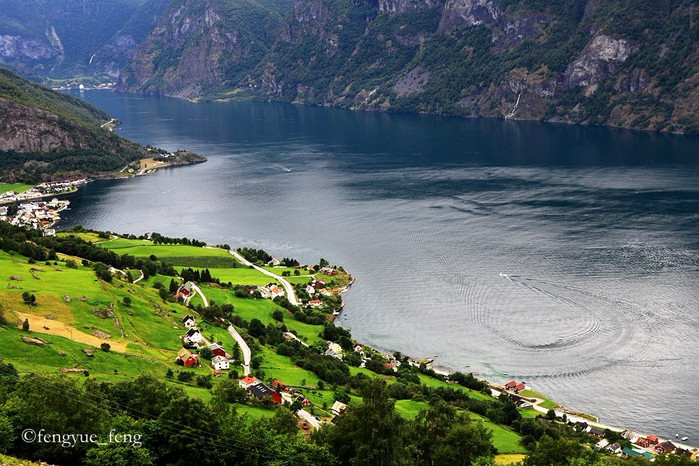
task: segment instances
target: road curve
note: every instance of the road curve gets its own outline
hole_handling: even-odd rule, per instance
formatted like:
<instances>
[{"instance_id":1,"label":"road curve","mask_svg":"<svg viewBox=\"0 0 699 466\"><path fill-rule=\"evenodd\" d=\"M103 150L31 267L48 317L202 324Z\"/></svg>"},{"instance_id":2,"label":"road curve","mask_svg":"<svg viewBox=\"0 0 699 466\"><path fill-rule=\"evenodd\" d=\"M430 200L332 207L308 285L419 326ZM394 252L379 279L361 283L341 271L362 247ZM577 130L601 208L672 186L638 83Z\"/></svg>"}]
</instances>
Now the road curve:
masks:
<instances>
[{"instance_id":1,"label":"road curve","mask_svg":"<svg viewBox=\"0 0 699 466\"><path fill-rule=\"evenodd\" d=\"M286 296L290 303L296 306L302 305L296 296L292 285L285 279L275 274L274 273L256 265L247 260L235 250L228 251L238 260L245 266L251 266L258 271L279 281L283 286L286 292Z\"/></svg>"},{"instance_id":2,"label":"road curve","mask_svg":"<svg viewBox=\"0 0 699 466\"><path fill-rule=\"evenodd\" d=\"M204 305L204 307L209 307L209 304L207 299L201 290L196 284L192 283L192 288L199 294L203 301Z\"/></svg>"},{"instance_id":3,"label":"road curve","mask_svg":"<svg viewBox=\"0 0 699 466\"><path fill-rule=\"evenodd\" d=\"M228 330L229 332L239 345L243 354L244 362L243 361L244 376L248 376L250 373L250 369L251 351L249 347L245 341L233 326L229 324Z\"/></svg>"}]
</instances>

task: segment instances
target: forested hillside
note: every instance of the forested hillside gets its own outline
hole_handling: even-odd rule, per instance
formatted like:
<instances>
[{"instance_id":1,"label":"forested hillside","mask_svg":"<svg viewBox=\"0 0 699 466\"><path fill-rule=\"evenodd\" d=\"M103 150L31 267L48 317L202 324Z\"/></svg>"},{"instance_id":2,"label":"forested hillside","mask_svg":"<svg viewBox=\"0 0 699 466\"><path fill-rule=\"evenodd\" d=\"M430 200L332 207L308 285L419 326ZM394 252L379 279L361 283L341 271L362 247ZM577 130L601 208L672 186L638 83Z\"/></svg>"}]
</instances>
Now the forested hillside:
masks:
<instances>
[{"instance_id":1,"label":"forested hillside","mask_svg":"<svg viewBox=\"0 0 699 466\"><path fill-rule=\"evenodd\" d=\"M83 1L45 0L0 0L0 65L9 67L16 71L39 80L80 77L98 80L115 79L120 69L131 57L137 46L152 29L170 0L117 0L107 1L87 0Z\"/></svg>"},{"instance_id":2,"label":"forested hillside","mask_svg":"<svg viewBox=\"0 0 699 466\"><path fill-rule=\"evenodd\" d=\"M79 99L51 90L30 82L5 69L0 68L0 180L34 182L59 177L69 176L71 172L81 176L120 169L133 160L147 157L151 154L141 146L118 136L100 125L108 122L110 118L108 114Z\"/></svg>"},{"instance_id":3,"label":"forested hillside","mask_svg":"<svg viewBox=\"0 0 699 466\"><path fill-rule=\"evenodd\" d=\"M360 109L435 113L464 116L482 116L595 124L699 134L699 27L696 20L699 9L695 0L548 0L355 0L302 0L274 3L240 0L233 2L218 0L174 0L121 76L121 90L166 94L196 99L246 98L328 105Z\"/></svg>"}]
</instances>

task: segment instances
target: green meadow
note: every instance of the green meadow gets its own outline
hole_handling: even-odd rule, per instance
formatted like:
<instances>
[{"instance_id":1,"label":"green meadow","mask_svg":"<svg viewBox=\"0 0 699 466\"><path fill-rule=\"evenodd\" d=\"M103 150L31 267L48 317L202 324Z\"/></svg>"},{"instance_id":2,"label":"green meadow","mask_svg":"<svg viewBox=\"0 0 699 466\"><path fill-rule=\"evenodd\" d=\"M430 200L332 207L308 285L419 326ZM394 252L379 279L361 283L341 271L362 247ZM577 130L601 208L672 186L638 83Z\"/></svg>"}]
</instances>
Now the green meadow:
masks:
<instances>
[{"instance_id":1,"label":"green meadow","mask_svg":"<svg viewBox=\"0 0 699 466\"><path fill-rule=\"evenodd\" d=\"M17 183L8 183L0 182L0 194L10 191L12 191L17 194L25 192L34 187L35 186L31 184Z\"/></svg>"}]
</instances>

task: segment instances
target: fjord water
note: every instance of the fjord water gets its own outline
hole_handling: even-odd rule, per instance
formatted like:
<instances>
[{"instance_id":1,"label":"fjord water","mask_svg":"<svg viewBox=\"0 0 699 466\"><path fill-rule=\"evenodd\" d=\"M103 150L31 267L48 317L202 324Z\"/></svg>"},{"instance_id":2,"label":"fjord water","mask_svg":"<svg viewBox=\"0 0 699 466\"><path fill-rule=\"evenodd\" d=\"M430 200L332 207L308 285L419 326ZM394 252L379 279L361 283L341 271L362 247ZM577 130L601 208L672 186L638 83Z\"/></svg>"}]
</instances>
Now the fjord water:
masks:
<instances>
[{"instance_id":1,"label":"fjord water","mask_svg":"<svg viewBox=\"0 0 699 466\"><path fill-rule=\"evenodd\" d=\"M611 129L493 120L466 120L414 115L394 115L264 103L193 103L167 98L88 92L83 97L122 121L120 135L171 150L185 148L208 156L207 164L162 170L151 176L89 184L75 196L62 224L138 234L152 231L238 246L262 247L276 256L291 256L314 264L321 256L346 268L357 277L338 323L351 329L356 339L388 350L435 359L436 364L456 370L472 371L492 381L522 380L566 406L596 414L605 422L670 437L687 435L694 444L699 440L699 225L699 139Z\"/></svg>"}]
</instances>

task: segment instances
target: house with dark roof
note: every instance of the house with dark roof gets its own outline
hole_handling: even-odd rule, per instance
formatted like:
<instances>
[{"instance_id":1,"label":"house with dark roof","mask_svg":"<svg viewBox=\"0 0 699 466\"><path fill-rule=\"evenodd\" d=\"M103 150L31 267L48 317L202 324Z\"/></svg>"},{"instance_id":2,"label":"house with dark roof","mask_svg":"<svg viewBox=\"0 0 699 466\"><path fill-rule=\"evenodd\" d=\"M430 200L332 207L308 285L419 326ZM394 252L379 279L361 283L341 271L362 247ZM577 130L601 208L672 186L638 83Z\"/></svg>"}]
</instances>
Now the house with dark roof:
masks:
<instances>
[{"instance_id":1,"label":"house with dark roof","mask_svg":"<svg viewBox=\"0 0 699 466\"><path fill-rule=\"evenodd\" d=\"M274 404L281 404L282 400L281 395L265 384L261 382L248 386L247 390L254 396L259 399L262 400L264 397L269 396L273 399Z\"/></svg>"},{"instance_id":2,"label":"house with dark roof","mask_svg":"<svg viewBox=\"0 0 699 466\"><path fill-rule=\"evenodd\" d=\"M190 329L196 326L196 322L193 316L189 315L187 315L181 319L182 324L187 328Z\"/></svg>"},{"instance_id":3,"label":"house with dark roof","mask_svg":"<svg viewBox=\"0 0 699 466\"><path fill-rule=\"evenodd\" d=\"M676 449L676 447L673 443L669 441L666 441L659 444L654 447L654 451L659 454L663 454L670 453Z\"/></svg>"},{"instance_id":4,"label":"house with dark roof","mask_svg":"<svg viewBox=\"0 0 699 466\"><path fill-rule=\"evenodd\" d=\"M604 430L594 427L589 427L588 433L591 435L592 435L596 436L600 438L604 438L606 435L604 431Z\"/></svg>"},{"instance_id":5,"label":"house with dark roof","mask_svg":"<svg viewBox=\"0 0 699 466\"><path fill-rule=\"evenodd\" d=\"M196 345L202 341L203 337L199 329L194 328L190 328L186 334L184 335L183 340L186 344L191 345Z\"/></svg>"}]
</instances>

